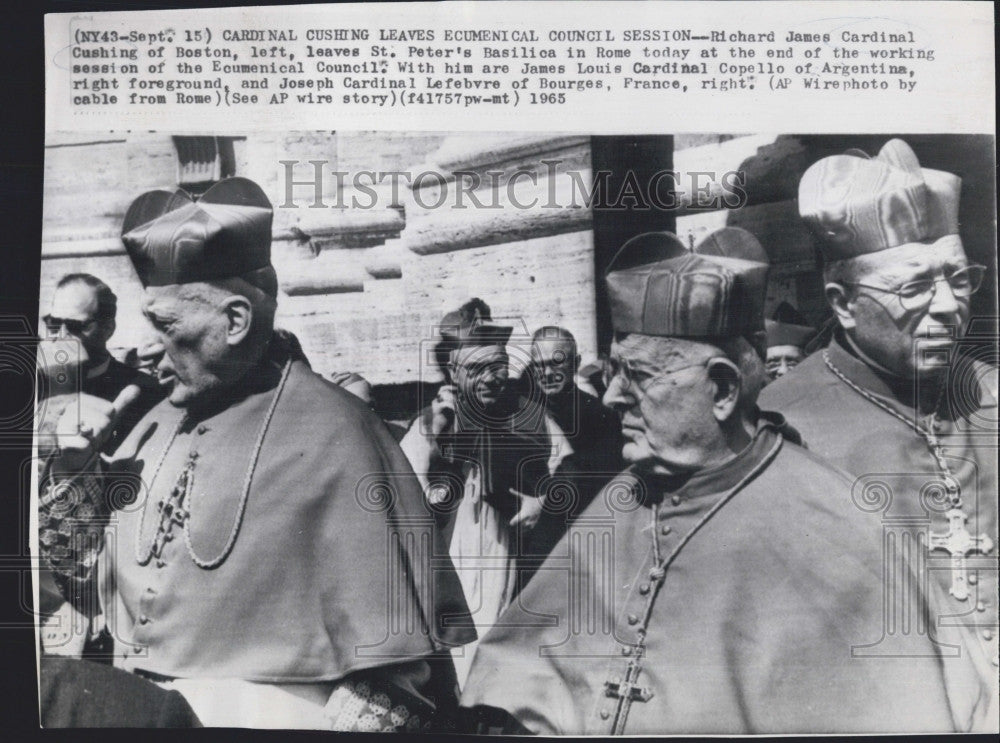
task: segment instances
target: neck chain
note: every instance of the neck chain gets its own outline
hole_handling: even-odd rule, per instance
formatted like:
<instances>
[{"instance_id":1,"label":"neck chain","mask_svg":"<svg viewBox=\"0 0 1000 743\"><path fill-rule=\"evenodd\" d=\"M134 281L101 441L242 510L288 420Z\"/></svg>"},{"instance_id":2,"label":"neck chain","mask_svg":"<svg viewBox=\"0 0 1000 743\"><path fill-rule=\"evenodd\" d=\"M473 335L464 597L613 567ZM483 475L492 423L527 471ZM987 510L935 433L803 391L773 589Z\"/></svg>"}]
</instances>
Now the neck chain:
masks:
<instances>
[{"instance_id":1,"label":"neck chain","mask_svg":"<svg viewBox=\"0 0 1000 743\"><path fill-rule=\"evenodd\" d=\"M149 499L145 503L136 532L135 547L135 559L139 565L146 565L155 554L158 558L164 542L172 540L171 532L174 524L182 525L185 545L191 559L200 568L208 570L216 568L225 561L235 544L244 517L251 484L267 429L276 409L277 403L289 375L291 364L290 360L285 364L278 384L258 433L245 475L233 526L226 544L218 556L210 560L199 557L193 547L191 536L193 516L193 469L198 456L197 452L191 452L177 482L168 497L159 501L160 520L155 534L148 547L142 548L142 535ZM185 414L176 426L157 461L150 480L148 492L152 494L152 487L170 449L188 419Z\"/></svg>"},{"instance_id":2,"label":"neck chain","mask_svg":"<svg viewBox=\"0 0 1000 743\"><path fill-rule=\"evenodd\" d=\"M907 425L925 440L940 470L944 476L944 483L952 508L961 508L962 502L959 481L953 474L944 454L936 432L939 428L938 409L944 393L942 389L933 413L929 417L929 425L925 429L917 421L900 413L891 406L852 381L832 363L828 350L824 350L822 356L824 362L833 374L862 397Z\"/></svg>"},{"instance_id":3,"label":"neck chain","mask_svg":"<svg viewBox=\"0 0 1000 743\"><path fill-rule=\"evenodd\" d=\"M647 702L653 695L653 690L642 687L639 683L645 651L645 641L655 602L666 576L667 569L683 548L702 527L724 506L752 480L761 472L769 466L783 445L783 438L778 434L774 443L758 463L719 499L683 537L667 556L663 557L658 537L660 508L658 502L651 507L652 565L649 574L650 586L641 620L637 622L637 642L623 649L629 658L624 675L605 681L605 696L615 698L617 702L612 721L611 729L612 735L624 735L631 706L634 701Z\"/></svg>"}]
</instances>

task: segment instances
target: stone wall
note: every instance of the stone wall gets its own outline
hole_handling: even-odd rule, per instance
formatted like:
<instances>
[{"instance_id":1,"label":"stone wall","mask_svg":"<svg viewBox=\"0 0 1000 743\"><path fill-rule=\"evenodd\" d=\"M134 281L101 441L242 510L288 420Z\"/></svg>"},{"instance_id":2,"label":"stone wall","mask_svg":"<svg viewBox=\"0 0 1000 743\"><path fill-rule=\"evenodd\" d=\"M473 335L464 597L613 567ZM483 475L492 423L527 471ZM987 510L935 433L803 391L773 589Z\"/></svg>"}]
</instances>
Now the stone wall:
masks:
<instances>
[{"instance_id":1,"label":"stone wall","mask_svg":"<svg viewBox=\"0 0 1000 743\"><path fill-rule=\"evenodd\" d=\"M592 218L575 188L591 181L590 138L575 135L289 132L235 135L236 173L259 182L275 205L273 259L281 281L279 323L297 333L318 372L357 371L377 385L404 385L439 379L436 369L428 368L422 351L443 315L475 295L490 303L495 317L511 320L525 334L544 324L563 324L576 335L585 361L596 355ZM818 325L827 315L812 239L799 220L795 198L800 174L818 158L857 146L875 154L887 136L704 135L675 135L672 167L682 174L676 232L692 247L713 230L728 225L743 226L759 238L773 262L766 309L787 300ZM69 271L88 271L108 280L120 297L119 329L112 343L123 348L138 345L146 328L138 310L140 288L118 238L123 215L134 196L153 188L173 188L180 172L170 134L132 132L103 135L50 134L46 149L41 308L44 314L56 279ZM908 137L924 165L949 170L963 176L961 228L970 257L991 267L989 282L975 299L977 313L995 312L994 187L988 167L993 152L990 137ZM742 170L749 202L741 209L698 209L688 182L691 171L723 173ZM349 203L358 190L333 176L334 170L353 174L363 170L440 173L414 189L382 183L375 208L331 208ZM309 183L292 188L294 208L288 208L287 172L282 160L297 161L292 179L306 182L315 176L310 160L324 161L320 193L325 208L312 209L316 189ZM470 195L495 208L476 209ZM461 201L454 196L460 185L467 192Z\"/></svg>"},{"instance_id":2,"label":"stone wall","mask_svg":"<svg viewBox=\"0 0 1000 743\"><path fill-rule=\"evenodd\" d=\"M589 151L582 137L306 132L249 135L235 140L236 173L258 182L275 205L273 259L281 284L278 322L298 335L317 372L353 370L378 386L440 380L436 370L422 362L422 350L443 315L475 295L490 303L495 317L515 321L522 335L544 324L563 324L578 336L584 356L594 356L592 243L588 210L519 209L509 202L505 181L517 171L535 171L541 185L519 184L513 192L518 203L529 203L533 194L548 194L550 176L565 191L567 168L589 180ZM137 345L146 331L139 309L141 288L118 239L122 217L132 199L144 190L174 187L178 177L177 157L169 133L131 133L84 139L70 135L51 136L47 146L40 307L45 313L57 278L71 271L89 271L108 281L119 296L119 323L112 345L123 348ZM452 179L454 170L493 170L503 177L478 189L480 198L501 208L483 213L454 202L454 180L436 186L453 190L439 208L431 192L398 187L398 203L392 203L388 182L378 189L378 203L373 209L331 208L337 204L350 204L354 189L333 176L334 171L355 173L361 170L421 172L428 169ZM316 196L313 185L296 185L291 192L296 208L283 208L288 200L287 171L281 160L296 161L292 179L305 182L316 177L311 160L324 160L320 191L324 209L309 209ZM543 158L560 160L560 172L540 163Z\"/></svg>"}]
</instances>

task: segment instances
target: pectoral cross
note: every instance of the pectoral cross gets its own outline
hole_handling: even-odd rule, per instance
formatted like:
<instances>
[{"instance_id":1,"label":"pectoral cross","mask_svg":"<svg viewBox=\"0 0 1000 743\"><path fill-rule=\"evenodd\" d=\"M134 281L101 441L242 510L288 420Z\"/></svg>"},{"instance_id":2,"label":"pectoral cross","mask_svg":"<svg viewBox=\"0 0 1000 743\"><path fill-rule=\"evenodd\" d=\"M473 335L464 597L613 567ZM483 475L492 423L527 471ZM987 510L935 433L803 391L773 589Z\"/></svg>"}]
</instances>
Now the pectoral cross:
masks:
<instances>
[{"instance_id":1,"label":"pectoral cross","mask_svg":"<svg viewBox=\"0 0 1000 743\"><path fill-rule=\"evenodd\" d=\"M612 727L612 735L623 735L630 707L633 701L647 702L654 695L651 689L637 685L638 677L641 671L641 658L643 654L643 645L640 643L634 647L624 677L605 681L605 696L618 699Z\"/></svg>"},{"instance_id":2,"label":"pectoral cross","mask_svg":"<svg viewBox=\"0 0 1000 743\"><path fill-rule=\"evenodd\" d=\"M931 550L939 550L947 552L951 556L952 585L948 592L958 600L963 601L967 600L969 595L967 582L966 555L973 553L989 554L993 547L993 541L985 534L975 537L970 534L966 528L967 516L961 509L953 508L946 513L949 523L949 530L945 533L931 533L930 538Z\"/></svg>"},{"instance_id":3,"label":"pectoral cross","mask_svg":"<svg viewBox=\"0 0 1000 743\"><path fill-rule=\"evenodd\" d=\"M193 478L192 465L189 463L180 476L168 499L158 503L157 507L160 517L153 543L150 549L150 556L156 559L157 567L163 567L166 563L161 556L167 543L173 540L174 536L173 531L175 526L182 529L190 513L183 507L188 488Z\"/></svg>"}]
</instances>

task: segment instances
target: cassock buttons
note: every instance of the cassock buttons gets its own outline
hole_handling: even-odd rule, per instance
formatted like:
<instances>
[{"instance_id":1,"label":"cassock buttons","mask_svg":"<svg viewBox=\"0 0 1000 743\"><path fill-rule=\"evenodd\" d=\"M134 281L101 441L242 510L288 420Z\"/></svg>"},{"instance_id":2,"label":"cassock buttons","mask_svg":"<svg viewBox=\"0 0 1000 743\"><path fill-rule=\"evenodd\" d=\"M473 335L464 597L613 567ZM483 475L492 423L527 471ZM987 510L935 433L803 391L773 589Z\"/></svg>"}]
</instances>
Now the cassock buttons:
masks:
<instances>
[{"instance_id":1,"label":"cassock buttons","mask_svg":"<svg viewBox=\"0 0 1000 743\"><path fill-rule=\"evenodd\" d=\"M150 620L148 616L144 614L140 614L139 619L139 623L144 625L149 623L151 621Z\"/></svg>"},{"instance_id":2,"label":"cassock buttons","mask_svg":"<svg viewBox=\"0 0 1000 743\"><path fill-rule=\"evenodd\" d=\"M621 654L624 656L630 656L632 652L632 650L631 646L623 646L621 649Z\"/></svg>"},{"instance_id":3,"label":"cassock buttons","mask_svg":"<svg viewBox=\"0 0 1000 743\"><path fill-rule=\"evenodd\" d=\"M982 634L984 639L988 641L992 639L993 638L993 634L992 633L989 629L985 629Z\"/></svg>"},{"instance_id":4,"label":"cassock buttons","mask_svg":"<svg viewBox=\"0 0 1000 743\"><path fill-rule=\"evenodd\" d=\"M978 581L977 573L973 572L968 575L967 582L971 585L976 585Z\"/></svg>"},{"instance_id":5,"label":"cassock buttons","mask_svg":"<svg viewBox=\"0 0 1000 743\"><path fill-rule=\"evenodd\" d=\"M605 720L609 719L610 715L610 711L607 709L602 709L599 714L601 718L601 719Z\"/></svg>"},{"instance_id":6,"label":"cassock buttons","mask_svg":"<svg viewBox=\"0 0 1000 743\"><path fill-rule=\"evenodd\" d=\"M986 606L984 602L983 601L979 601L976 606L977 611L981 612L985 612L986 608Z\"/></svg>"},{"instance_id":7,"label":"cassock buttons","mask_svg":"<svg viewBox=\"0 0 1000 743\"><path fill-rule=\"evenodd\" d=\"M634 625L638 623L639 619L637 615L633 614L629 614L627 618L627 620L630 625Z\"/></svg>"},{"instance_id":8,"label":"cassock buttons","mask_svg":"<svg viewBox=\"0 0 1000 743\"><path fill-rule=\"evenodd\" d=\"M661 528L661 534L665 536L671 533L672 530L671 526L665 524Z\"/></svg>"},{"instance_id":9,"label":"cassock buttons","mask_svg":"<svg viewBox=\"0 0 1000 743\"><path fill-rule=\"evenodd\" d=\"M671 503L675 506L680 505L681 501L682 500L680 496L675 494L671 498Z\"/></svg>"},{"instance_id":10,"label":"cassock buttons","mask_svg":"<svg viewBox=\"0 0 1000 743\"><path fill-rule=\"evenodd\" d=\"M203 424L202 424L197 427L197 432L199 435L203 435L209 430L207 426Z\"/></svg>"},{"instance_id":11,"label":"cassock buttons","mask_svg":"<svg viewBox=\"0 0 1000 743\"><path fill-rule=\"evenodd\" d=\"M642 595L647 595L650 590L650 583L642 583L639 587L639 593Z\"/></svg>"}]
</instances>

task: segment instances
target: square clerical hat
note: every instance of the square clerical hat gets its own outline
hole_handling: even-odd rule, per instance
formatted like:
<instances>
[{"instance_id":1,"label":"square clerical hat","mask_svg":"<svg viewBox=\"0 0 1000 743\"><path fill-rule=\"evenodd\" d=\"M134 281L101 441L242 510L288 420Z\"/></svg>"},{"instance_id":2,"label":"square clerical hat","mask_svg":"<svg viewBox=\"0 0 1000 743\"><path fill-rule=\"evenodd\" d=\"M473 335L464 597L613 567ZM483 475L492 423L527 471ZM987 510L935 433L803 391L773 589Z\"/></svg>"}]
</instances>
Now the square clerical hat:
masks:
<instances>
[{"instance_id":1,"label":"square clerical hat","mask_svg":"<svg viewBox=\"0 0 1000 743\"><path fill-rule=\"evenodd\" d=\"M859 150L820 159L805 172L799 183L798 204L800 215L817 237L825 260L832 261L847 259L912 243L937 241L942 238L958 239L958 210L961 179L950 173L921 167L915 154L907 143L898 138L886 143L874 159Z\"/></svg>"},{"instance_id":2,"label":"square clerical hat","mask_svg":"<svg viewBox=\"0 0 1000 743\"><path fill-rule=\"evenodd\" d=\"M143 286L161 286L233 278L271 267L270 254L273 211L268 198L257 184L247 179L238 177L224 180L212 186L196 201L184 192L151 191L141 195L130 206L123 221L122 240Z\"/></svg>"},{"instance_id":3,"label":"square clerical hat","mask_svg":"<svg viewBox=\"0 0 1000 743\"><path fill-rule=\"evenodd\" d=\"M698 338L731 337L755 333L763 329L763 301L768 263L766 254L752 235L738 228L726 228L711 235L691 253L675 235L665 232L646 233L635 237L625 243L611 262L606 277L613 325L615 332Z\"/></svg>"}]
</instances>

